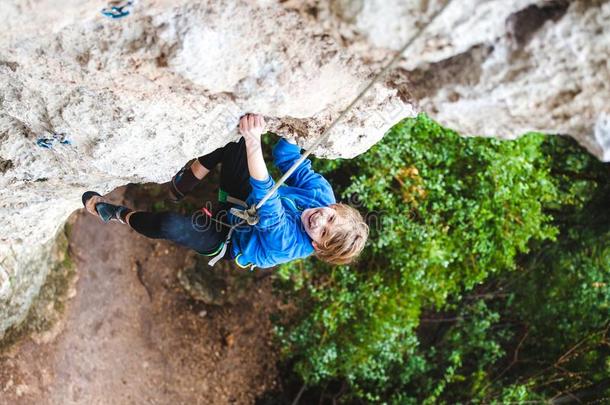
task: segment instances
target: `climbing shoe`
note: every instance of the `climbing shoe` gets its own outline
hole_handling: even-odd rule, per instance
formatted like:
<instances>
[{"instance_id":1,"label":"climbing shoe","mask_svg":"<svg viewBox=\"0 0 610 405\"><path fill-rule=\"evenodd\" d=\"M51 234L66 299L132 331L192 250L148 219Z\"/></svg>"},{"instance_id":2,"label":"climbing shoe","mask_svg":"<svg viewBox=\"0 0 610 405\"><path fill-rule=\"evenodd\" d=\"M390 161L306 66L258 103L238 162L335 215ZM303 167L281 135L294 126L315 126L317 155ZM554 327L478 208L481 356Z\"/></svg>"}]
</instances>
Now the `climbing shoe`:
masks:
<instances>
[{"instance_id":1,"label":"climbing shoe","mask_svg":"<svg viewBox=\"0 0 610 405\"><path fill-rule=\"evenodd\" d=\"M126 223L125 218L126 214L130 212L129 208L122 206L114 205L109 203L103 202L98 202L95 206L95 210L102 221L106 223L112 220L116 220L124 224ZM99 193L92 191L88 191L83 194L82 199L83 204L87 209L87 201L91 198L95 196L102 197Z\"/></svg>"}]
</instances>

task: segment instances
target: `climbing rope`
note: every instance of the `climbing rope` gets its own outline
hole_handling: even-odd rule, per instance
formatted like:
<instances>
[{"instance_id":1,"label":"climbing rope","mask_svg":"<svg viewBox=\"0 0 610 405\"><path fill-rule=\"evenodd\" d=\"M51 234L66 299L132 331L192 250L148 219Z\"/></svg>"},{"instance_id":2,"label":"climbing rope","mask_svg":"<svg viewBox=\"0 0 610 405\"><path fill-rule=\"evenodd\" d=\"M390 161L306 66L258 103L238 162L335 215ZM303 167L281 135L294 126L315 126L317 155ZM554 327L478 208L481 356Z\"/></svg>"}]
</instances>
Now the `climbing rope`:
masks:
<instances>
[{"instance_id":1,"label":"climbing rope","mask_svg":"<svg viewBox=\"0 0 610 405\"><path fill-rule=\"evenodd\" d=\"M321 135L318 139L282 176L276 183L257 204L245 210L231 209L231 213L235 215L251 225L256 224L257 220L256 212L276 192L304 160L322 143L327 140L335 126L359 103L375 84L399 61L402 56L412 45L450 4L453 0L448 0L441 8L434 13L426 24L422 26L414 36L410 38L386 66L372 80L360 93L341 113Z\"/></svg>"}]
</instances>

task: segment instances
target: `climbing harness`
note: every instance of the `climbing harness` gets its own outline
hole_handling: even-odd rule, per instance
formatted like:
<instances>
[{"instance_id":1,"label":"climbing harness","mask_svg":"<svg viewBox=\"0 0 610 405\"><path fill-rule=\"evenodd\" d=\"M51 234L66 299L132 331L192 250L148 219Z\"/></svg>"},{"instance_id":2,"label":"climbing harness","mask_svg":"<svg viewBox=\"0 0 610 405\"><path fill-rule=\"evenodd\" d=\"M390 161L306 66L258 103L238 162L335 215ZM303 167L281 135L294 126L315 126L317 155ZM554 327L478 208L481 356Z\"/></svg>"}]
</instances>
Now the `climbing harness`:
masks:
<instances>
[{"instance_id":1,"label":"climbing harness","mask_svg":"<svg viewBox=\"0 0 610 405\"><path fill-rule=\"evenodd\" d=\"M127 1L124 5L110 6L112 7L102 9L101 12L104 16L114 19L117 19L125 17L129 15L131 11L125 10L133 5L133 1Z\"/></svg>"},{"instance_id":2,"label":"climbing harness","mask_svg":"<svg viewBox=\"0 0 610 405\"><path fill-rule=\"evenodd\" d=\"M213 256L208 263L209 266L213 266L225 256L228 247L231 240L232 235L235 229L244 224L248 222L244 219L233 225L230 225L229 231L223 243L221 248L216 255ZM245 208L248 205L243 201L231 196L221 189L219 192L219 200L222 202L227 202L239 205ZM225 223L214 218L212 214L204 208L201 210L213 221L225 226L229 226L229 225ZM236 256L235 261L240 267L245 268L237 260ZM250 270L253 270L255 266L252 264ZM231 208L232 213L233 208Z\"/></svg>"},{"instance_id":3,"label":"climbing harness","mask_svg":"<svg viewBox=\"0 0 610 405\"><path fill-rule=\"evenodd\" d=\"M220 189L218 199L220 202L224 202L229 203L243 207L243 211L234 207L230 208L229 212L233 215L243 220L247 224L252 226L258 224L258 218L255 211L253 207L248 208L247 203L244 201L231 196L224 190ZM245 210L250 215L244 215L243 213Z\"/></svg>"},{"instance_id":4,"label":"climbing harness","mask_svg":"<svg viewBox=\"0 0 610 405\"><path fill-rule=\"evenodd\" d=\"M224 241L220 250L216 255L212 257L208 263L208 265L212 267L225 256L227 250L233 233L235 229L245 223L243 220L238 223L232 226L231 227Z\"/></svg>"},{"instance_id":5,"label":"climbing harness","mask_svg":"<svg viewBox=\"0 0 610 405\"><path fill-rule=\"evenodd\" d=\"M423 25L415 35L409 39L406 43L385 67L371 81L359 94L341 113L322 134L318 139L281 177L276 183L257 204L246 209L240 210L236 208L231 208L231 213L251 225L258 222L257 212L282 185L308 156L322 143L329 138L331 132L340 121L347 116L354 106L358 104L376 83L399 61L402 56L421 35L437 18L448 7L452 0L448 0L443 6L432 15L427 24Z\"/></svg>"}]
</instances>

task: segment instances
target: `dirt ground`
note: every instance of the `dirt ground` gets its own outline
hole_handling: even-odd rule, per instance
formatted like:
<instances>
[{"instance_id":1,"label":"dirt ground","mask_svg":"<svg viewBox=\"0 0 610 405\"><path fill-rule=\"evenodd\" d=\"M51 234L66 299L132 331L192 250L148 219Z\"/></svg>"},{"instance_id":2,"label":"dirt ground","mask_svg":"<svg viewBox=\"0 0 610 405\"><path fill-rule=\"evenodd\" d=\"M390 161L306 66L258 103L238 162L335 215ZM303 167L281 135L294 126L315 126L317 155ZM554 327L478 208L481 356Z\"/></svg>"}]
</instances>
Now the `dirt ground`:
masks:
<instances>
[{"instance_id":1,"label":"dirt ground","mask_svg":"<svg viewBox=\"0 0 610 405\"><path fill-rule=\"evenodd\" d=\"M68 301L57 335L48 342L28 336L0 355L0 404L251 404L266 391L272 390L278 385L277 356L272 341L272 326L268 316L278 307L278 299L272 295L271 277L253 276L248 288L233 305L213 306L192 299L181 286L177 278L177 271L192 262L194 254L169 242L149 240L125 226L117 223L104 224L97 218L81 210L77 215L70 237L70 250L77 271L76 295ZM136 204L122 187L110 195L112 201L132 206Z\"/></svg>"}]
</instances>

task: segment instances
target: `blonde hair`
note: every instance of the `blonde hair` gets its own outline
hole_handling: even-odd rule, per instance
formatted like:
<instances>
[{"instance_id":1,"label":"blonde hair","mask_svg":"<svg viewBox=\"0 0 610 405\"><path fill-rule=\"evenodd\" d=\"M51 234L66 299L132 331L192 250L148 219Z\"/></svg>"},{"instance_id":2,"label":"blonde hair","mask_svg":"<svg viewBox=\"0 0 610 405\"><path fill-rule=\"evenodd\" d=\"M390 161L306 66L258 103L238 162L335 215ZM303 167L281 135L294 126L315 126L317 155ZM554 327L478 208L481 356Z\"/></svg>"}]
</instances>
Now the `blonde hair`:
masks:
<instances>
[{"instance_id":1,"label":"blonde hair","mask_svg":"<svg viewBox=\"0 0 610 405\"><path fill-rule=\"evenodd\" d=\"M337 216L343 219L335 224L329 229L325 238L319 243L315 253L318 258L326 262L337 265L342 264L348 264L354 261L362 251L366 243L369 232L369 228L358 211L346 204L338 203L332 205L336 212Z\"/></svg>"}]
</instances>

